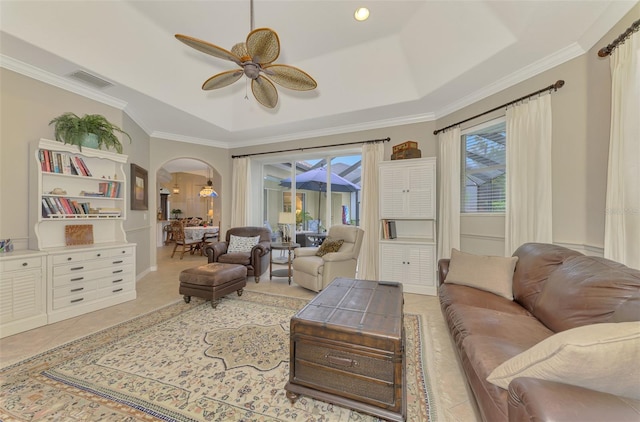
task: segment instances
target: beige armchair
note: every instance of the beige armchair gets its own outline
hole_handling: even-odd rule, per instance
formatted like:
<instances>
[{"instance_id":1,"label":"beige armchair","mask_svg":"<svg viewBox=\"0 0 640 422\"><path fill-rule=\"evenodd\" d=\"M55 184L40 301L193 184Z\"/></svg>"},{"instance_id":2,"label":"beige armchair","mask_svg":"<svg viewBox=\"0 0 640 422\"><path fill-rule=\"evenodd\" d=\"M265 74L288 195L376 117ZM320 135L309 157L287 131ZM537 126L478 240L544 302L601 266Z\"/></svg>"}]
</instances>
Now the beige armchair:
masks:
<instances>
[{"instance_id":1,"label":"beige armchair","mask_svg":"<svg viewBox=\"0 0 640 422\"><path fill-rule=\"evenodd\" d=\"M332 240L343 239L344 243L337 252L330 252L321 257L316 254L320 247L304 247L295 249L292 265L293 277L294 282L303 287L317 292L321 291L336 277L355 277L357 262L363 238L364 231L356 226L344 225L335 225L330 228L327 237Z\"/></svg>"}]
</instances>

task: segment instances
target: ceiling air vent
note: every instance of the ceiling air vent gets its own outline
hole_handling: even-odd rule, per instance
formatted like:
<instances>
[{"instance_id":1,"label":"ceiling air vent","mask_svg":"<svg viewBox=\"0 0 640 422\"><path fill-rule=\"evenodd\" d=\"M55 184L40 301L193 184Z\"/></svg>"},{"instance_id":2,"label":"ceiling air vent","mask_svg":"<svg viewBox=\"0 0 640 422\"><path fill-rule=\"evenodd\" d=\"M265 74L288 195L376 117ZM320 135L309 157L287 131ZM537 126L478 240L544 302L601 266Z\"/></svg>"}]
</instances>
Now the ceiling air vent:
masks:
<instances>
[{"instance_id":1,"label":"ceiling air vent","mask_svg":"<svg viewBox=\"0 0 640 422\"><path fill-rule=\"evenodd\" d=\"M80 81L99 89L103 89L110 86L113 86L113 84L107 81L96 76L81 70L75 72L68 75L69 77Z\"/></svg>"}]
</instances>

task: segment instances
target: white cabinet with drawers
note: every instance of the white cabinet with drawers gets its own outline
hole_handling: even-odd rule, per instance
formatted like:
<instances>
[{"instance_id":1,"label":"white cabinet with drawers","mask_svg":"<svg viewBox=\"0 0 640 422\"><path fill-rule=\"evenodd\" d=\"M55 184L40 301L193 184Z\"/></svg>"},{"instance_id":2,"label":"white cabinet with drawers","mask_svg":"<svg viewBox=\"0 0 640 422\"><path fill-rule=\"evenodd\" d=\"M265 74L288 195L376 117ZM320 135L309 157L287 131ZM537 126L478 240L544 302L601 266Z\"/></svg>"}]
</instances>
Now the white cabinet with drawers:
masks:
<instances>
[{"instance_id":1,"label":"white cabinet with drawers","mask_svg":"<svg viewBox=\"0 0 640 422\"><path fill-rule=\"evenodd\" d=\"M104 245L54 251L49 251L48 270L50 277L48 284L48 301L47 306L48 322L51 323L124 302L136 298L135 281L135 245L130 244L108 246Z\"/></svg>"},{"instance_id":2,"label":"white cabinet with drawers","mask_svg":"<svg viewBox=\"0 0 640 422\"><path fill-rule=\"evenodd\" d=\"M38 251L17 251L9 253L0 254L0 337L5 337L47 324L46 293L46 254Z\"/></svg>"}]
</instances>

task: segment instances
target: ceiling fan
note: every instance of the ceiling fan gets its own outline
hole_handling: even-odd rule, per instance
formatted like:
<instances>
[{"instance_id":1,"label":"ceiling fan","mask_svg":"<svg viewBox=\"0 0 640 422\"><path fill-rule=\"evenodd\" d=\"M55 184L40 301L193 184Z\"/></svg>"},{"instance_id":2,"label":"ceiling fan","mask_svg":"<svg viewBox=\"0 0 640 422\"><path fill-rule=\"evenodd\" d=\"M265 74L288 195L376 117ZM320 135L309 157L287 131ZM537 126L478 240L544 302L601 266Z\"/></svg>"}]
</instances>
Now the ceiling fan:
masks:
<instances>
[{"instance_id":1,"label":"ceiling fan","mask_svg":"<svg viewBox=\"0 0 640 422\"><path fill-rule=\"evenodd\" d=\"M174 35L178 40L195 49L209 55L236 63L241 69L232 70L219 73L206 80L202 86L202 90L211 90L225 87L239 80L243 74L251 80L251 87L253 94L259 103L268 108L274 108L278 101L278 94L274 82L289 89L301 91L312 90L317 87L316 81L305 72L293 66L272 63L278 58L280 51L280 45L277 33L271 29L267 28L253 29L253 0L251 0L251 31L246 38L246 42L235 44L230 51L205 41L185 35L179 34Z\"/></svg>"}]
</instances>

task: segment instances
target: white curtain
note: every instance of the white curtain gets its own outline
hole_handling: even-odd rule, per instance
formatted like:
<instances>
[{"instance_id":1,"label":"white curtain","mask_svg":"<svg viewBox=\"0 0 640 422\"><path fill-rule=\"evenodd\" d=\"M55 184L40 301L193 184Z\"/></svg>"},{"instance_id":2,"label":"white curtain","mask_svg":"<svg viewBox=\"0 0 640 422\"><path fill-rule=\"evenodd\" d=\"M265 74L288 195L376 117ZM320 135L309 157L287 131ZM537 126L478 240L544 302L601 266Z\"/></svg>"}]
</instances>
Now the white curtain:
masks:
<instances>
[{"instance_id":1,"label":"white curtain","mask_svg":"<svg viewBox=\"0 0 640 422\"><path fill-rule=\"evenodd\" d=\"M249 209L250 179L250 161L248 157L233 158L232 179L232 207L231 212L230 227L238 227L247 226L249 219Z\"/></svg>"},{"instance_id":2,"label":"white curtain","mask_svg":"<svg viewBox=\"0 0 640 422\"><path fill-rule=\"evenodd\" d=\"M461 139L459 126L444 132L439 135L439 201L438 224L438 259L450 258L452 248L460 249L460 199L461 177Z\"/></svg>"},{"instance_id":3,"label":"white curtain","mask_svg":"<svg viewBox=\"0 0 640 422\"><path fill-rule=\"evenodd\" d=\"M506 176L505 255L510 256L522 243L531 242L552 243L552 124L551 97L548 93L539 97L508 108L506 114L507 145L506 150Z\"/></svg>"},{"instance_id":4,"label":"white curtain","mask_svg":"<svg viewBox=\"0 0 640 422\"><path fill-rule=\"evenodd\" d=\"M640 53L640 33L636 32L614 50L611 56L612 88L611 119L605 219L604 252L605 257L622 263L633 268L640 269L640 91Z\"/></svg>"},{"instance_id":5,"label":"white curtain","mask_svg":"<svg viewBox=\"0 0 640 422\"><path fill-rule=\"evenodd\" d=\"M379 206L379 191L378 164L383 160L384 152L384 146L382 142L364 144L362 150L362 177L361 190L362 196L360 210L361 208L361 227L364 231L363 242L361 247L360 256L358 264L358 279L378 280L378 243L380 235Z\"/></svg>"}]
</instances>

